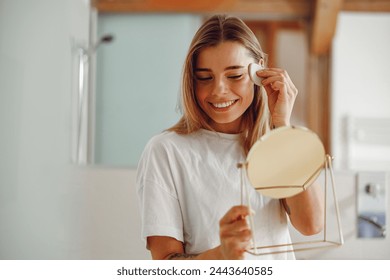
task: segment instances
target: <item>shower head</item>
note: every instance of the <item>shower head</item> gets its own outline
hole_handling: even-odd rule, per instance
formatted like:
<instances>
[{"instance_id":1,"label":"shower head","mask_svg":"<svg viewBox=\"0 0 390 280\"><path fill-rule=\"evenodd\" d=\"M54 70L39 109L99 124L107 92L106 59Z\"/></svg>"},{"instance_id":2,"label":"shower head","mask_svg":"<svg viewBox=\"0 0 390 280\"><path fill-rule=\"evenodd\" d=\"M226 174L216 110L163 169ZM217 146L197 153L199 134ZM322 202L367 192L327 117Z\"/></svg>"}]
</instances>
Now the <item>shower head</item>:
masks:
<instances>
[{"instance_id":1,"label":"shower head","mask_svg":"<svg viewBox=\"0 0 390 280\"><path fill-rule=\"evenodd\" d=\"M102 36L101 36L98 41L94 44L90 45L89 47L84 45L85 44L77 43L75 39L71 39L71 41L72 51L77 52L84 60L89 58L88 57L92 55L93 55L101 44L111 43L114 39L114 36L110 34L106 34Z\"/></svg>"},{"instance_id":2,"label":"shower head","mask_svg":"<svg viewBox=\"0 0 390 280\"><path fill-rule=\"evenodd\" d=\"M114 36L110 34L106 34L101 37L100 38L93 46L90 50L91 53L92 51L92 53L96 51L98 47L102 44L110 43L114 40Z\"/></svg>"},{"instance_id":3,"label":"shower head","mask_svg":"<svg viewBox=\"0 0 390 280\"><path fill-rule=\"evenodd\" d=\"M107 35L102 36L100 40L100 41L105 42L110 42L114 39L113 35L109 34L105 34Z\"/></svg>"}]
</instances>

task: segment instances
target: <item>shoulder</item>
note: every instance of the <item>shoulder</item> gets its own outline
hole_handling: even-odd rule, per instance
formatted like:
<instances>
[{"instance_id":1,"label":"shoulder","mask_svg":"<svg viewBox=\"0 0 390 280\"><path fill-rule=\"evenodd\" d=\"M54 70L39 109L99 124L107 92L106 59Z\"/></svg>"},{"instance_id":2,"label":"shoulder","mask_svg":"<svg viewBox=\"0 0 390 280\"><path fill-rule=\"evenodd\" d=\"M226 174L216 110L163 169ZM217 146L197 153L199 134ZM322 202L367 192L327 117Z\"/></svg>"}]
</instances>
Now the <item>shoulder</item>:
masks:
<instances>
[{"instance_id":1,"label":"shoulder","mask_svg":"<svg viewBox=\"0 0 390 280\"><path fill-rule=\"evenodd\" d=\"M188 142L194 136L191 134L185 135L179 134L175 132L169 131L165 131L161 133L152 137L148 142L146 146L146 149L166 149L171 148L174 146L180 145L180 144Z\"/></svg>"},{"instance_id":2,"label":"shoulder","mask_svg":"<svg viewBox=\"0 0 390 280\"><path fill-rule=\"evenodd\" d=\"M152 180L164 186L164 181L169 180L172 170L176 170L181 164L183 157L187 157L188 152L187 149L192 145L187 143L192 136L188 135L181 135L170 131L166 131L152 137L147 143L138 163L137 174L137 179L141 185L144 180Z\"/></svg>"},{"instance_id":3,"label":"shoulder","mask_svg":"<svg viewBox=\"0 0 390 280\"><path fill-rule=\"evenodd\" d=\"M189 134L185 135L170 131L166 131L154 136L150 139L146 145L141 157L141 161L146 159L149 160L155 157L160 159L168 158L175 154L180 154L185 150L194 145L190 144L194 141L195 134Z\"/></svg>"}]
</instances>

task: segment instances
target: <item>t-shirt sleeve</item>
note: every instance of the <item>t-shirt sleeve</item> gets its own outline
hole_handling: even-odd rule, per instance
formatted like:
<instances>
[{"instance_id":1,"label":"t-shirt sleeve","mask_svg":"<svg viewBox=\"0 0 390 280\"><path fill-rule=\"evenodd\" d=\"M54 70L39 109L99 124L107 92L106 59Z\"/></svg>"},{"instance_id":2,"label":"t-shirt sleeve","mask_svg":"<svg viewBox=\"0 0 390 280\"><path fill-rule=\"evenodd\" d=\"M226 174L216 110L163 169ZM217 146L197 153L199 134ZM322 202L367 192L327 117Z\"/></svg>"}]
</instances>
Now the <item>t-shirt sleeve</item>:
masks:
<instances>
[{"instance_id":1,"label":"t-shirt sleeve","mask_svg":"<svg viewBox=\"0 0 390 280\"><path fill-rule=\"evenodd\" d=\"M172 176L170 159L169 154L169 150L164 144L152 139L147 145L142 155L138 166L136 184L142 224L141 227L141 237L146 241L147 236L166 236L174 238L184 243L183 232L183 224L181 210L178 198L174 179Z\"/></svg>"}]
</instances>

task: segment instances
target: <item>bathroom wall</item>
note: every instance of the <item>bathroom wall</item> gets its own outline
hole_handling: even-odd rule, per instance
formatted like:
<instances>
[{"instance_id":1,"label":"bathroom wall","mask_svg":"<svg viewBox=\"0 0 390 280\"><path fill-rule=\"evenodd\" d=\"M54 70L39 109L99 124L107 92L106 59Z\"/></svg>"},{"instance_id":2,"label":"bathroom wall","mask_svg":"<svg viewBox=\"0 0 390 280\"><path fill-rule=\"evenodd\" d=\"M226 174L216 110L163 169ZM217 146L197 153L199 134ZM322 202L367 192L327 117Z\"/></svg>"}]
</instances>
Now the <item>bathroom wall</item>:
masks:
<instances>
[{"instance_id":1,"label":"bathroom wall","mask_svg":"<svg viewBox=\"0 0 390 280\"><path fill-rule=\"evenodd\" d=\"M357 217L357 207L356 172L350 171L339 171L335 171L335 187L340 213L341 226L344 242L342 246L327 247L324 249L317 249L304 251L296 253L296 259L340 260L348 259L353 260L386 260L390 259L390 252L386 249L390 247L390 240L388 236L384 238L358 238L358 233L357 226L358 222ZM328 186L327 235L327 240L339 242L337 227L337 223L334 205L334 201L331 195L332 188L329 181ZM319 240L324 236L322 232L314 238L310 237L301 238L302 236L295 237L294 241L304 241ZM386 196L387 201L390 201L389 182L390 172L386 172L387 178L387 183L386 187L387 191ZM324 187L324 174L321 173L320 180ZM389 218L390 212L388 206L386 214Z\"/></svg>"},{"instance_id":2,"label":"bathroom wall","mask_svg":"<svg viewBox=\"0 0 390 280\"><path fill-rule=\"evenodd\" d=\"M71 38L87 43L89 6L88 1L39 0L35 1L3 0L0 4L0 170L0 259L146 259L150 258L140 238L140 222L135 193L135 170L127 169L72 165L70 159L72 126L71 121L72 102L71 89L71 55L70 44ZM357 240L356 235L356 222L355 173L351 171L337 171L336 178L346 244L339 248L320 252L314 251L298 257L325 259L390 259L388 238L384 240Z\"/></svg>"},{"instance_id":3,"label":"bathroom wall","mask_svg":"<svg viewBox=\"0 0 390 280\"><path fill-rule=\"evenodd\" d=\"M344 12L339 15L337 28L332 50L332 102L331 123L332 149L331 154L335 157L334 166L336 170L336 192L338 196L341 215L341 221L345 242L343 246L332 249L308 251L296 254L301 259L390 259L390 239L388 235L384 238L363 239L358 238L357 226L358 222L357 215L357 189L356 185L358 172L371 171L383 172L388 179L385 188L387 204L390 202L390 169L388 151L390 147L390 142L380 142L390 136L387 127L375 126L375 133L383 133L381 139L374 139L377 143L373 145L360 145L358 149L355 142L347 138L356 136L352 134L347 137L349 127L346 123L346 118L381 119L390 119L390 86L388 62L390 61L390 13L348 13ZM387 205L386 212L388 229L390 213L390 207ZM331 227L330 232L335 233L335 227ZM344 152L349 148L353 153ZM355 145L354 150L347 145Z\"/></svg>"},{"instance_id":4,"label":"bathroom wall","mask_svg":"<svg viewBox=\"0 0 390 280\"><path fill-rule=\"evenodd\" d=\"M40 0L34 1L12 0L1 0L0 5L0 168L0 259L143 259L149 257L140 238L139 220L135 198L133 170L87 167L82 167L71 164L72 101L71 88L71 40L84 44L88 43L89 13L89 1L73 0Z\"/></svg>"},{"instance_id":5,"label":"bathroom wall","mask_svg":"<svg viewBox=\"0 0 390 280\"><path fill-rule=\"evenodd\" d=\"M332 73L332 102L331 125L332 153L336 156L335 161L336 168L357 170L362 169L383 169L390 170L390 112L389 108L390 100L390 81L389 77L390 45L390 13L340 13L333 46Z\"/></svg>"}]
</instances>

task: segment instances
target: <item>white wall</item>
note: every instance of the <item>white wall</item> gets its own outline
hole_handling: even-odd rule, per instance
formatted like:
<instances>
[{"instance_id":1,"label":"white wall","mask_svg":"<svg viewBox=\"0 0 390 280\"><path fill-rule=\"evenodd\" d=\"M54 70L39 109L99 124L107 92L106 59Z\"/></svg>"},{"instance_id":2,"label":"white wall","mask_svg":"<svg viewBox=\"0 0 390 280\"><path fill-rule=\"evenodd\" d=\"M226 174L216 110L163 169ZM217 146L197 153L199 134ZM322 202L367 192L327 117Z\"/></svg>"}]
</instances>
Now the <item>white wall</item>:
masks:
<instances>
[{"instance_id":1,"label":"white wall","mask_svg":"<svg viewBox=\"0 0 390 280\"><path fill-rule=\"evenodd\" d=\"M340 213L341 226L344 239L344 243L342 246L298 252L296 254L297 259L341 260L390 260L390 239L387 233L387 238L358 238L358 233L357 226L358 222L357 217L357 200L356 179L356 173L351 171L345 171L335 170L336 191ZM328 195L328 221L327 230L328 240L338 242L336 222L333 200ZM390 171L387 174L387 194L386 192L387 201L390 201L389 181L390 175ZM387 207L386 215L388 222L390 215L390 207ZM329 184L328 190L330 193L331 187ZM313 238L308 238L304 240L313 240Z\"/></svg>"},{"instance_id":2,"label":"white wall","mask_svg":"<svg viewBox=\"0 0 390 280\"><path fill-rule=\"evenodd\" d=\"M306 78L307 74L307 58L308 48L307 35L304 30L283 30L278 33L277 40L276 60L277 66L287 71L291 79L298 90L298 94L294 104L294 109L291 118L291 123L296 126L308 126L307 121L307 108L308 104L307 99L307 92L306 88L307 84Z\"/></svg>"},{"instance_id":3,"label":"white wall","mask_svg":"<svg viewBox=\"0 0 390 280\"><path fill-rule=\"evenodd\" d=\"M332 131L332 154L335 158L336 176L336 186L341 214L341 221L345 241L344 245L335 249L303 252L297 255L301 259L390 259L390 238L388 233L386 238L362 239L357 238L357 198L356 177L359 172L375 170L384 172L387 176L386 193L387 204L390 200L390 171L387 165L374 164L367 157L363 157L359 162L349 160L349 166L345 166L345 128L344 122L346 117L379 118L390 118L390 84L388 63L390 59L390 14L366 13L344 13L339 15L336 34L333 46L332 73L332 117L331 121ZM373 153L375 149L381 149L383 155L387 148L384 146L377 145L366 147L368 153ZM386 211L388 229L390 213L390 208L388 204ZM358 153L366 152L360 147L353 156L358 159Z\"/></svg>"},{"instance_id":4,"label":"white wall","mask_svg":"<svg viewBox=\"0 0 390 280\"><path fill-rule=\"evenodd\" d=\"M71 114L71 55L70 46L71 37L87 43L89 1L75 0L68 1L56 0L25 1L21 0L1 0L0 5L0 200L0 259L141 259L149 257L140 239L139 219L137 209L134 188L134 170L115 170L95 168L82 168L70 164Z\"/></svg>"},{"instance_id":5,"label":"white wall","mask_svg":"<svg viewBox=\"0 0 390 280\"><path fill-rule=\"evenodd\" d=\"M335 157L335 164L336 168L360 169L383 168L390 169L390 115L389 106L390 102L390 81L389 77L390 45L390 13L343 13L339 16L336 34L333 46L332 75L332 108L331 119L332 153ZM351 123L347 124L347 119L352 121L358 119L375 119L370 126L372 131L367 136L373 135L382 131L382 135L373 140L375 144L369 145L357 142L354 133L347 132L351 129ZM383 119L387 119L387 123L376 127ZM356 125L361 125L361 121L355 121ZM388 139L387 143L382 143L384 138Z\"/></svg>"}]
</instances>

